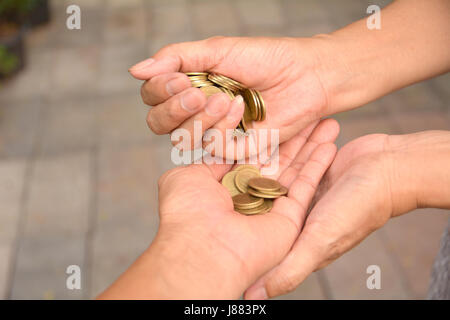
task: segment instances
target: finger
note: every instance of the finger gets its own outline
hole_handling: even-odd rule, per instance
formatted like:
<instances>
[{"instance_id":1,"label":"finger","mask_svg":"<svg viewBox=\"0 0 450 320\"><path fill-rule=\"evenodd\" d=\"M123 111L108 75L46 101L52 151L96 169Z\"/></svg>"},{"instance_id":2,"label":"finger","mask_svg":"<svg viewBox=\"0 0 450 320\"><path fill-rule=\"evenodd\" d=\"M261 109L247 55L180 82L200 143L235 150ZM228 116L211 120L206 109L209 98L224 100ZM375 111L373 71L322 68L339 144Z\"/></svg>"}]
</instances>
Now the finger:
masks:
<instances>
[{"instance_id":1,"label":"finger","mask_svg":"<svg viewBox=\"0 0 450 320\"><path fill-rule=\"evenodd\" d=\"M154 77L147 81L145 81L141 88L141 95L144 102L148 105L154 106L164 102L171 97L191 87L190 79L184 74L180 73L166 73L168 74L159 75Z\"/></svg>"},{"instance_id":2,"label":"finger","mask_svg":"<svg viewBox=\"0 0 450 320\"><path fill-rule=\"evenodd\" d=\"M334 143L339 133L339 125L336 120L332 119L325 119L320 122L309 137L307 141L288 166L284 168L279 178L280 183L286 187L290 187L290 186L296 178L299 172L316 148L321 144L330 143Z\"/></svg>"},{"instance_id":3,"label":"finger","mask_svg":"<svg viewBox=\"0 0 450 320\"><path fill-rule=\"evenodd\" d=\"M193 148L197 148L202 146L203 135L205 131L221 120L228 112L230 108L231 102L230 98L224 93L218 93L208 98L206 105L204 109L182 123L179 127L179 129L189 132L191 138L190 141L185 141L180 145L176 139L172 139L172 143L176 145L181 146L182 150L189 150Z\"/></svg>"},{"instance_id":4,"label":"finger","mask_svg":"<svg viewBox=\"0 0 450 320\"><path fill-rule=\"evenodd\" d=\"M221 38L217 37L215 38L198 41L173 44L167 46L158 51L152 58L143 61L130 68L129 71L134 78L146 80L160 74L172 72L205 71L210 70L222 61L226 50L230 45L232 38Z\"/></svg>"},{"instance_id":5,"label":"finger","mask_svg":"<svg viewBox=\"0 0 450 320\"><path fill-rule=\"evenodd\" d=\"M300 230L315 192L323 176L333 160L337 150L335 145L331 143L319 145L307 161L302 169L298 174L295 180L291 185L288 192L287 197L281 197L274 202L273 213L282 215L290 219L294 224L298 230Z\"/></svg>"},{"instance_id":6,"label":"finger","mask_svg":"<svg viewBox=\"0 0 450 320\"><path fill-rule=\"evenodd\" d=\"M209 153L217 157L226 158L227 150L234 147L234 139L231 133L238 125L243 115L245 106L242 96L239 95L232 100L228 114L211 127L205 134L203 142L203 148ZM210 137L214 134L214 140ZM221 141L217 141L216 139L221 139Z\"/></svg>"},{"instance_id":7,"label":"finger","mask_svg":"<svg viewBox=\"0 0 450 320\"><path fill-rule=\"evenodd\" d=\"M278 169L276 173L272 175L267 175L266 177L278 180L280 173L290 166L291 163L294 159L297 154L303 147L307 141L309 137L316 127L320 121L314 121L295 136L287 141L281 144L279 147L278 153L274 154L267 164L262 165L263 168L271 166L273 162L278 161Z\"/></svg>"},{"instance_id":8,"label":"finger","mask_svg":"<svg viewBox=\"0 0 450 320\"><path fill-rule=\"evenodd\" d=\"M293 290L311 273L315 270L322 259L324 255L320 247L316 242L308 240L307 236L305 241L305 231L303 231L287 256L280 264L262 277L245 292L245 299L264 299L284 294ZM333 160L336 153L336 146L331 143L327 143L321 145L315 150L298 175L296 179L292 184L288 194L288 200L280 201L283 197L276 201L271 213L277 213L284 214L300 227L305 219L308 208L318 184ZM297 207L293 206L289 201L295 202ZM297 214L292 213L297 209Z\"/></svg>"},{"instance_id":9,"label":"finger","mask_svg":"<svg viewBox=\"0 0 450 320\"><path fill-rule=\"evenodd\" d=\"M196 113L203 109L206 103L206 95L197 88L190 88L172 97L165 102L149 110L147 117L147 122L152 131L158 134L166 134L172 131L187 119L194 115Z\"/></svg>"}]
</instances>

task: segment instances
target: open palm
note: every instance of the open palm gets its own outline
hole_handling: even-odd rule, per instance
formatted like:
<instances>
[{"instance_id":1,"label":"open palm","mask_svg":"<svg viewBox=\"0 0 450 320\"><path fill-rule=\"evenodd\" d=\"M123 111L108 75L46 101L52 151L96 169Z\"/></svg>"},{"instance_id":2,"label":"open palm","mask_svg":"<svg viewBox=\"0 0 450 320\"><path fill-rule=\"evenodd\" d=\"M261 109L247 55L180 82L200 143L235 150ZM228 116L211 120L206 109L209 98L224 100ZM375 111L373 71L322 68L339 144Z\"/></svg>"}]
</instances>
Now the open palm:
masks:
<instances>
[{"instance_id":1,"label":"open palm","mask_svg":"<svg viewBox=\"0 0 450 320\"><path fill-rule=\"evenodd\" d=\"M246 298L250 299L272 297L284 294L295 289L309 274L327 265L358 244L372 232L385 224L391 215L392 209L391 193L389 175L392 171L389 153L386 149L388 135L374 134L359 138L345 145L337 154L335 159L323 179L314 198L315 203L305 223L302 231L289 253L280 264L262 277L246 291ZM265 296L261 296L261 288L265 288Z\"/></svg>"},{"instance_id":2,"label":"open palm","mask_svg":"<svg viewBox=\"0 0 450 320\"><path fill-rule=\"evenodd\" d=\"M221 177L231 169L231 165L192 165L171 170L160 178L160 234L173 234L184 237L185 241L208 243L218 264L232 263L238 265L241 272L239 286L235 293L235 299L252 283L260 276L280 262L289 251L300 231L308 208L321 178L334 158L336 149L333 143L338 133L338 124L330 119L309 126L279 147L279 157L271 161L279 161L279 171L271 178L275 178L290 189L288 195L275 200L273 209L268 214L249 216L242 215L234 211L231 197L226 188L220 184Z\"/></svg>"}]
</instances>

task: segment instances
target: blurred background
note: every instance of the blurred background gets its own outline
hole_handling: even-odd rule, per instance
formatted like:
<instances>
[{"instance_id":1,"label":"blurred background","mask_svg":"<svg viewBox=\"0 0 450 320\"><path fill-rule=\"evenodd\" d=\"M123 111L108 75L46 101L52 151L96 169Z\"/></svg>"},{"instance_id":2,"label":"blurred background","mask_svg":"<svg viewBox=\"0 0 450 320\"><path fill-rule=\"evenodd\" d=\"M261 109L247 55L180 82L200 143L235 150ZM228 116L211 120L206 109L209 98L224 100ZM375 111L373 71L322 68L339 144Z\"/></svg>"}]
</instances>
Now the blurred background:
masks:
<instances>
[{"instance_id":1,"label":"blurred background","mask_svg":"<svg viewBox=\"0 0 450 320\"><path fill-rule=\"evenodd\" d=\"M11 26L0 33L0 299L78 299L94 297L114 281L150 243L157 230L157 178L172 167L168 136L155 136L147 128L145 120L147 110L139 96L140 83L132 79L126 69L149 56L164 45L175 42L199 39L216 35L243 36L306 36L329 32L365 16L369 4L387 5L390 1L324 0L95 0L49 1L35 0L32 8L17 8L23 28ZM432 263L449 216L446 210L424 209L393 220L335 263L312 275L294 292L281 298L288 299L425 299ZM450 129L450 78L448 74L401 90L357 110L335 115L342 125L339 146L359 136L371 133L401 134L430 129ZM80 265L82 274L82 290L67 290L65 269L70 265ZM75 3L81 7L81 30L67 30L66 7ZM368 290L366 268L373 264L381 267L381 290Z\"/></svg>"}]
</instances>

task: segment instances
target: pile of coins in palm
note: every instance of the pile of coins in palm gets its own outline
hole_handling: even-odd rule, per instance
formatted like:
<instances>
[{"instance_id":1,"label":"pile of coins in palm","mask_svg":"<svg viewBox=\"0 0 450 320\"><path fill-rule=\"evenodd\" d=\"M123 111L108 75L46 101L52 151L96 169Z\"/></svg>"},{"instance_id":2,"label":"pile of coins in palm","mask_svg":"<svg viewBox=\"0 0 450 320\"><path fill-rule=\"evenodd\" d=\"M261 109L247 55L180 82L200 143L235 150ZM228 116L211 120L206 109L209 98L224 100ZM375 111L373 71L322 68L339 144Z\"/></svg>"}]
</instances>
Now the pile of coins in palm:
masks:
<instances>
[{"instance_id":1,"label":"pile of coins in palm","mask_svg":"<svg viewBox=\"0 0 450 320\"><path fill-rule=\"evenodd\" d=\"M273 208L273 200L288 193L288 190L277 181L272 179L262 177L258 168L251 165L241 165L224 175L222 181L222 185L226 187L231 194L235 210L243 214L248 215L260 214L268 212Z\"/></svg>"},{"instance_id":2,"label":"pile of coins in palm","mask_svg":"<svg viewBox=\"0 0 450 320\"><path fill-rule=\"evenodd\" d=\"M266 114L266 108L260 93L256 90L247 88L242 84L232 79L222 75L204 72L189 72L185 74L190 78L192 86L198 88L203 91L206 95L208 97L217 93L224 92L230 97L231 101L235 96L240 95L243 97L245 104L244 114L239 124L236 129L246 132L251 127L252 121L261 121L265 120Z\"/></svg>"}]
</instances>

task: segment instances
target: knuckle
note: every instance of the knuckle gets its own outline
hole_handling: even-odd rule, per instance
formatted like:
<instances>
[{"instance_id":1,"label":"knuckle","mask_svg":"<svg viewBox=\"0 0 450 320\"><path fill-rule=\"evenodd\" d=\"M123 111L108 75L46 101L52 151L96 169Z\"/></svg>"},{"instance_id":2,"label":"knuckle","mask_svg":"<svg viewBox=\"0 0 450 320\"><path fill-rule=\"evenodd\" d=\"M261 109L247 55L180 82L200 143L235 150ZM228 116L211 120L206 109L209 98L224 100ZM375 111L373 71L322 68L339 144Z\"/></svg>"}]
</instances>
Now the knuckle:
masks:
<instances>
[{"instance_id":1,"label":"knuckle","mask_svg":"<svg viewBox=\"0 0 450 320\"><path fill-rule=\"evenodd\" d=\"M150 105L150 103L148 91L147 84L148 84L148 80L146 80L141 86L140 91L141 97L142 99L145 104Z\"/></svg>"},{"instance_id":2,"label":"knuckle","mask_svg":"<svg viewBox=\"0 0 450 320\"><path fill-rule=\"evenodd\" d=\"M276 278L270 279L272 280L267 283L266 287L269 297L279 296L280 295L288 293L295 290L299 284L295 277L291 274L285 273L287 272L283 272L279 274L278 274Z\"/></svg>"},{"instance_id":3,"label":"knuckle","mask_svg":"<svg viewBox=\"0 0 450 320\"><path fill-rule=\"evenodd\" d=\"M151 131L158 135L164 134L164 132L159 124L159 121L156 121L155 117L153 114L152 110L149 111L147 118L147 124Z\"/></svg>"}]
</instances>

